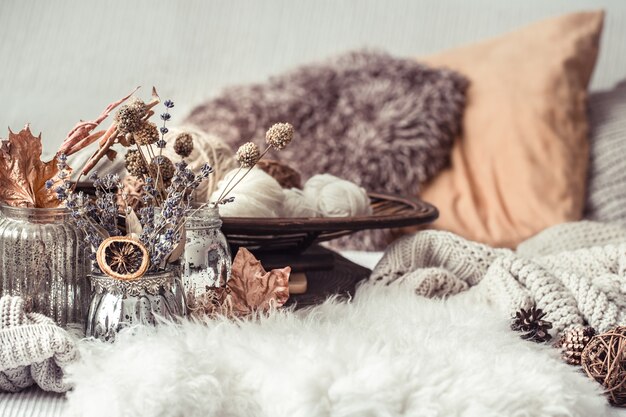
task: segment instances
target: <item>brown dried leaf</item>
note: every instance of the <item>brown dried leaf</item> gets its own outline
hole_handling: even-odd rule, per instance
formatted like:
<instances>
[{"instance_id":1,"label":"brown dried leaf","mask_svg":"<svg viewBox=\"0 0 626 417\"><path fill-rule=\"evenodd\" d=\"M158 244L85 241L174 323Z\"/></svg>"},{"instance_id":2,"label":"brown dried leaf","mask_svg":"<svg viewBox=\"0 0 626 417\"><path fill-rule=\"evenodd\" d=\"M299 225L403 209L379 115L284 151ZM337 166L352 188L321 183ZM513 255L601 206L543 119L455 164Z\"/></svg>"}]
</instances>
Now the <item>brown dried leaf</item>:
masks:
<instances>
[{"instance_id":1,"label":"brown dried leaf","mask_svg":"<svg viewBox=\"0 0 626 417\"><path fill-rule=\"evenodd\" d=\"M288 284L291 268L287 267L266 272L259 261L246 248L240 248L233 262L231 279L227 283L230 293L233 313L241 317L256 311L266 311L272 308L279 307L285 304L289 297L289 288Z\"/></svg>"},{"instance_id":2,"label":"brown dried leaf","mask_svg":"<svg viewBox=\"0 0 626 417\"><path fill-rule=\"evenodd\" d=\"M9 130L9 139L1 142L0 149L0 200L13 207L47 208L58 207L60 203L56 197L54 190L62 182L56 178L58 171L56 158L45 163L40 160L42 152L41 134L38 138L33 136L27 125L23 130L16 134ZM50 189L46 189L45 184L47 180L54 180L54 186Z\"/></svg>"},{"instance_id":3,"label":"brown dried leaf","mask_svg":"<svg viewBox=\"0 0 626 417\"><path fill-rule=\"evenodd\" d=\"M113 150L114 149L110 149L106 152L105 156L106 154L107 159L109 159L109 161L113 162L117 156L117 151Z\"/></svg>"}]
</instances>

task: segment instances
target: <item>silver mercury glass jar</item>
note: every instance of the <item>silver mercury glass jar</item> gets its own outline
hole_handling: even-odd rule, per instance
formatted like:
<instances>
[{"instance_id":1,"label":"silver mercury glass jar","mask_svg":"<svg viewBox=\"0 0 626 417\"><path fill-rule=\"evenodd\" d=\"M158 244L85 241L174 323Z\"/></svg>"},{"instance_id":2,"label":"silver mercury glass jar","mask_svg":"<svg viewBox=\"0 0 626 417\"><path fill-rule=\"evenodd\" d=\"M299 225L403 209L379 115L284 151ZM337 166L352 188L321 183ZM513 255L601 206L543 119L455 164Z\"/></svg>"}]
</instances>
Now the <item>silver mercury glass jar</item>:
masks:
<instances>
[{"instance_id":1,"label":"silver mercury glass jar","mask_svg":"<svg viewBox=\"0 0 626 417\"><path fill-rule=\"evenodd\" d=\"M165 271L146 274L138 279L130 280L119 280L100 273L92 273L89 277L93 291L86 324L86 336L97 338L104 341L113 342L118 332L124 328L135 325L157 325L159 319L174 320L185 315L186 309L180 283L180 268L176 266L170 266Z\"/></svg>"},{"instance_id":2,"label":"silver mercury glass jar","mask_svg":"<svg viewBox=\"0 0 626 417\"><path fill-rule=\"evenodd\" d=\"M232 263L229 246L225 236L221 230L222 222L217 207L208 206L198 210L188 218L186 226L186 243L182 263L183 270L182 279L187 299L196 299L212 288L223 287L230 278Z\"/></svg>"},{"instance_id":3,"label":"silver mercury glass jar","mask_svg":"<svg viewBox=\"0 0 626 417\"><path fill-rule=\"evenodd\" d=\"M60 326L84 322L87 312L90 294L87 273L89 269L88 250L84 242L84 234L71 222L70 212L63 208L22 208L0 205L0 295L13 295L23 297L28 308L52 318Z\"/></svg>"}]
</instances>

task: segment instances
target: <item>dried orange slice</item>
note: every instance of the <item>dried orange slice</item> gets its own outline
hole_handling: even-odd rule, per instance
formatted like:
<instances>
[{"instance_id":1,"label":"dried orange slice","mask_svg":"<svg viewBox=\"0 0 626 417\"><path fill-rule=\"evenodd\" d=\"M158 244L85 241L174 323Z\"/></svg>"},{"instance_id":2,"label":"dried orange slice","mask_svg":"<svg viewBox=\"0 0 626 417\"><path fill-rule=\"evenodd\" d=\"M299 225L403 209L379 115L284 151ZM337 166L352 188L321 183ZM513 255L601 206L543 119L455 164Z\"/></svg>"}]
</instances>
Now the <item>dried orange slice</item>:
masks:
<instances>
[{"instance_id":1,"label":"dried orange slice","mask_svg":"<svg viewBox=\"0 0 626 417\"><path fill-rule=\"evenodd\" d=\"M146 247L138 240L129 236L116 236L105 239L100 245L96 253L96 259L102 272L111 277L122 280L132 280L137 279L144 275L148 268L149 264L149 256Z\"/></svg>"}]
</instances>

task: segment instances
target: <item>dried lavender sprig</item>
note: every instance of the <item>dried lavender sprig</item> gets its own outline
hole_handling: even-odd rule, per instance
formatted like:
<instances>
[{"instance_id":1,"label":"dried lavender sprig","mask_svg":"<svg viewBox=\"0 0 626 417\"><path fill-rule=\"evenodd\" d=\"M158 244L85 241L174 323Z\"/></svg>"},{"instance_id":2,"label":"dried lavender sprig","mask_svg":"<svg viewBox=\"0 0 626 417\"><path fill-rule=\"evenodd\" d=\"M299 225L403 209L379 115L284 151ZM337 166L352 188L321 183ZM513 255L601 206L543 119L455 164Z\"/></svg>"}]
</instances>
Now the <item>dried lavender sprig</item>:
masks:
<instances>
[{"instance_id":1,"label":"dried lavender sprig","mask_svg":"<svg viewBox=\"0 0 626 417\"><path fill-rule=\"evenodd\" d=\"M86 241L91 245L94 251L99 246L103 239L100 231L94 222L95 212L95 208L87 196L86 196L81 192L75 193L68 189L67 192L61 194L57 194L60 199L70 211L71 217L78 227L84 232Z\"/></svg>"},{"instance_id":2,"label":"dried lavender sprig","mask_svg":"<svg viewBox=\"0 0 626 417\"><path fill-rule=\"evenodd\" d=\"M157 146L159 149L158 157L162 157L163 150L166 146L166 142L164 136L169 131L166 126L167 121L171 120L171 116L168 109L174 108L174 102L168 98L163 104L167 109L165 113L161 114L161 119L163 120L163 124L160 129L159 128L161 137L157 142ZM161 169L160 164L157 163L157 169L156 182L157 186L161 185L161 190L162 188Z\"/></svg>"},{"instance_id":3,"label":"dried lavender sprig","mask_svg":"<svg viewBox=\"0 0 626 417\"><path fill-rule=\"evenodd\" d=\"M207 163L202 167L201 171L196 177L185 162L176 164L176 170L171 184L167 189L167 196L161 209L160 215L156 216L152 213L141 213L145 216L152 215L158 219L154 222L149 224L140 238L151 254L151 268L158 268L167 258L178 243L182 235L182 228L191 211L193 202L191 192L212 173L212 169ZM149 223L146 218L141 223ZM152 189L148 186L148 192Z\"/></svg>"},{"instance_id":4,"label":"dried lavender sprig","mask_svg":"<svg viewBox=\"0 0 626 417\"><path fill-rule=\"evenodd\" d=\"M98 219L100 223L111 236L116 236L120 234L117 224L117 217L119 212L116 191L123 188L119 175L115 174L109 174L95 180L93 184L96 189L96 199L95 206L98 211Z\"/></svg>"},{"instance_id":5,"label":"dried lavender sprig","mask_svg":"<svg viewBox=\"0 0 626 417\"><path fill-rule=\"evenodd\" d=\"M208 178L213 172L213 168L207 163L203 164L200 174L196 176L187 168L187 164L183 162L176 164L176 172L175 177L177 177L176 181L168 188L168 196L174 196L178 198L181 196L186 196L185 206L185 210L181 218L186 217L191 210L190 210L192 203L192 197L190 192L197 188L200 183ZM161 231L165 226L165 224L161 224L155 231L157 233ZM181 226L187 221L184 218ZM179 202L183 201L179 198Z\"/></svg>"}]
</instances>

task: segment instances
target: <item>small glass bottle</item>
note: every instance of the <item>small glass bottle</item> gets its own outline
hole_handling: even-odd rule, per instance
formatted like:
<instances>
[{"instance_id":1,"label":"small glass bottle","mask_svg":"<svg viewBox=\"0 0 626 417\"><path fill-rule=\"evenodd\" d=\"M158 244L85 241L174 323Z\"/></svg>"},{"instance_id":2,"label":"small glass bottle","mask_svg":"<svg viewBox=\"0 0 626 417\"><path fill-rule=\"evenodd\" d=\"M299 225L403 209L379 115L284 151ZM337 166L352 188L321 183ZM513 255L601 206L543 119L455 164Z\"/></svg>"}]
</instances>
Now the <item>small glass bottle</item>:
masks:
<instances>
[{"instance_id":1,"label":"small glass bottle","mask_svg":"<svg viewBox=\"0 0 626 417\"><path fill-rule=\"evenodd\" d=\"M184 255L182 261L182 280L187 299L197 299L212 288L223 287L230 278L232 263L229 246L225 236L221 230L222 222L219 215L219 208L211 206L197 210L187 221L186 228L186 242Z\"/></svg>"}]
</instances>

